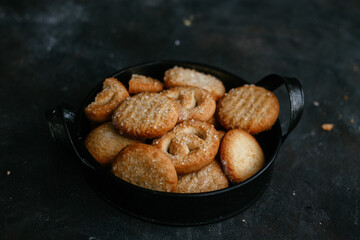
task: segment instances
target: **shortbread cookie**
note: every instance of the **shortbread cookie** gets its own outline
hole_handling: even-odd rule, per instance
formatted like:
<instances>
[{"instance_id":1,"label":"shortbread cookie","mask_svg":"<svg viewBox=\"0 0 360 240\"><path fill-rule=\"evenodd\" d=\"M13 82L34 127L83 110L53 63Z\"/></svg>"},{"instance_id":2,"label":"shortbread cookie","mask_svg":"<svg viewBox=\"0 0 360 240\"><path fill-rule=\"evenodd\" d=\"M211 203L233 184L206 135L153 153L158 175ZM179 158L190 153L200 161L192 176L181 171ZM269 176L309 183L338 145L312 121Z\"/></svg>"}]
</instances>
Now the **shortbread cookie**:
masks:
<instances>
[{"instance_id":1,"label":"shortbread cookie","mask_svg":"<svg viewBox=\"0 0 360 240\"><path fill-rule=\"evenodd\" d=\"M210 123L194 120L188 120L179 124L171 131L165 134L161 138L154 140L153 145L159 148L168 155L174 164L178 174L185 174L195 172L206 166L214 159L219 147L219 139L218 134L214 127Z\"/></svg>"},{"instance_id":2,"label":"shortbread cookie","mask_svg":"<svg viewBox=\"0 0 360 240\"><path fill-rule=\"evenodd\" d=\"M211 75L202 73L192 69L183 68L176 66L165 72L164 81L165 86L168 88L180 86L192 86L202 88L208 91L213 95L216 100L223 96L225 92L225 88L223 84L220 80L215 77Z\"/></svg>"},{"instance_id":3,"label":"shortbread cookie","mask_svg":"<svg viewBox=\"0 0 360 240\"><path fill-rule=\"evenodd\" d=\"M129 94L123 84L115 78L107 78L103 83L103 87L101 92L97 94L94 101L88 105L85 109L85 114L87 118L95 122L103 122L111 120L111 116L113 112L119 104L129 96Z\"/></svg>"},{"instance_id":4,"label":"shortbread cookie","mask_svg":"<svg viewBox=\"0 0 360 240\"><path fill-rule=\"evenodd\" d=\"M160 191L171 192L175 191L178 179L176 171L173 164L167 155L157 148L153 146L140 143L130 145L123 149L116 157L115 161L112 166L112 170L113 174L122 179L135 185L145 188Z\"/></svg>"},{"instance_id":5,"label":"shortbread cookie","mask_svg":"<svg viewBox=\"0 0 360 240\"><path fill-rule=\"evenodd\" d=\"M104 165L108 165L113 161L115 157L120 151L122 149L128 145L134 143L139 142L136 140L130 139L120 135L118 131L114 128L111 122L103 124L91 131L85 139L85 145L88 150L95 159L100 163Z\"/></svg>"},{"instance_id":6,"label":"shortbread cookie","mask_svg":"<svg viewBox=\"0 0 360 240\"><path fill-rule=\"evenodd\" d=\"M279 114L279 104L275 95L270 91L264 88L253 85L245 85L241 87L232 89L223 97L219 101L217 107L217 117L220 124L227 129L233 129L240 128L252 134L256 134L263 131L268 130L273 126L277 119Z\"/></svg>"},{"instance_id":7,"label":"shortbread cookie","mask_svg":"<svg viewBox=\"0 0 360 240\"><path fill-rule=\"evenodd\" d=\"M215 159L210 164L206 166L197 172L179 176L176 192L181 193L191 193L206 192L219 190L225 188L227 188L229 183L220 166Z\"/></svg>"},{"instance_id":8,"label":"shortbread cookie","mask_svg":"<svg viewBox=\"0 0 360 240\"><path fill-rule=\"evenodd\" d=\"M234 183L238 183L244 181L252 176L260 170L264 165L264 155L262 150L260 146L254 137L250 134L243 130L239 129L235 129L227 132L223 138L221 142L220 149L220 156L224 171L229 180Z\"/></svg>"},{"instance_id":9,"label":"shortbread cookie","mask_svg":"<svg viewBox=\"0 0 360 240\"><path fill-rule=\"evenodd\" d=\"M132 94L137 94L143 92L159 92L163 90L163 83L153 78L140 75L136 74L132 74L132 76L130 80L129 81L129 93Z\"/></svg>"},{"instance_id":10,"label":"shortbread cookie","mask_svg":"<svg viewBox=\"0 0 360 240\"><path fill-rule=\"evenodd\" d=\"M153 138L161 136L173 128L176 124L178 120L178 109L177 102L173 99L169 98L164 95L157 93L140 93L123 101L115 111L112 118L113 125L118 129L120 133L130 137L141 138Z\"/></svg>"},{"instance_id":11,"label":"shortbread cookie","mask_svg":"<svg viewBox=\"0 0 360 240\"><path fill-rule=\"evenodd\" d=\"M210 119L214 114L216 108L216 104L215 100L211 94L207 91L203 89L196 87L176 87L164 91L161 93L177 101L179 109L179 122L184 122L182 121L193 119L202 121L206 121Z\"/></svg>"}]
</instances>

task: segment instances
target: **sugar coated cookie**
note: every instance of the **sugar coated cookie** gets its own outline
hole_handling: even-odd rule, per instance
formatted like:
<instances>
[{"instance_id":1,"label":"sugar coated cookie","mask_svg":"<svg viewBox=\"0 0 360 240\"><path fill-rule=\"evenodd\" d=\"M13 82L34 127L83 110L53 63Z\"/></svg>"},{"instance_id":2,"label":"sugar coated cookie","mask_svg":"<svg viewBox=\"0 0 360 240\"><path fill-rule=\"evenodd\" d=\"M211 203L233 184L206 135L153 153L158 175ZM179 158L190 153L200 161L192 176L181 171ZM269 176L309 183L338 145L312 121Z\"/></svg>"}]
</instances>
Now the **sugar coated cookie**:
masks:
<instances>
[{"instance_id":1,"label":"sugar coated cookie","mask_svg":"<svg viewBox=\"0 0 360 240\"><path fill-rule=\"evenodd\" d=\"M216 108L216 104L215 100L211 94L207 91L203 89L196 87L176 87L164 91L161 93L171 98L176 100L178 102L179 112L179 122L184 122L182 121L193 119L202 121L206 121L210 119L213 115Z\"/></svg>"},{"instance_id":2,"label":"sugar coated cookie","mask_svg":"<svg viewBox=\"0 0 360 240\"><path fill-rule=\"evenodd\" d=\"M215 77L211 75L202 73L197 71L193 69L189 69L181 67L175 66L165 72L164 81L165 86L168 88L180 86L192 86L202 88L210 92L216 100L223 96L225 92L225 88L223 84L220 80Z\"/></svg>"},{"instance_id":3,"label":"sugar coated cookie","mask_svg":"<svg viewBox=\"0 0 360 240\"><path fill-rule=\"evenodd\" d=\"M118 129L120 133L130 137L141 138L151 138L160 137L174 127L178 120L178 107L175 100L158 93L140 93L123 101L115 111L112 118L113 125Z\"/></svg>"},{"instance_id":4,"label":"sugar coated cookie","mask_svg":"<svg viewBox=\"0 0 360 240\"><path fill-rule=\"evenodd\" d=\"M143 92L159 92L163 90L163 83L153 78L144 76L143 75L133 74L130 80L129 81L129 93L132 94L137 94Z\"/></svg>"},{"instance_id":5,"label":"sugar coated cookie","mask_svg":"<svg viewBox=\"0 0 360 240\"><path fill-rule=\"evenodd\" d=\"M260 146L254 137L250 134L243 130L239 129L235 129L227 132L224 136L221 142L220 149L220 156L224 171L229 180L234 183L239 183L249 178L259 171L263 167L264 163L264 155L262 150Z\"/></svg>"},{"instance_id":6,"label":"sugar coated cookie","mask_svg":"<svg viewBox=\"0 0 360 240\"><path fill-rule=\"evenodd\" d=\"M217 119L222 126L227 129L233 129L240 128L252 134L255 134L269 129L273 126L277 119L279 114L279 104L275 95L270 91L264 88L253 85L245 85L241 87L232 89L223 97L219 101L217 107Z\"/></svg>"},{"instance_id":7,"label":"sugar coated cookie","mask_svg":"<svg viewBox=\"0 0 360 240\"><path fill-rule=\"evenodd\" d=\"M86 117L94 122L103 122L111 120L111 116L113 112L120 103L130 95L123 84L115 78L107 78L103 83L103 87L101 92L97 94L94 101L88 105L85 109L85 113Z\"/></svg>"},{"instance_id":8,"label":"sugar coated cookie","mask_svg":"<svg viewBox=\"0 0 360 240\"><path fill-rule=\"evenodd\" d=\"M228 180L224 174L220 166L215 159L210 164L206 166L197 172L179 176L176 192L181 193L189 193L208 192L222 189L228 187Z\"/></svg>"},{"instance_id":9,"label":"sugar coated cookie","mask_svg":"<svg viewBox=\"0 0 360 240\"><path fill-rule=\"evenodd\" d=\"M163 135L161 138L154 140L153 145L159 148L168 155L174 164L178 174L185 174L195 172L206 166L214 159L219 147L219 139L218 134L214 127L210 123L194 120L188 120L179 124L171 131Z\"/></svg>"},{"instance_id":10,"label":"sugar coated cookie","mask_svg":"<svg viewBox=\"0 0 360 240\"><path fill-rule=\"evenodd\" d=\"M173 164L166 154L157 148L153 146L140 143L130 145L123 149L117 156L112 166L112 171L114 175L128 182L141 187L158 191L173 192L176 188L178 179L176 171Z\"/></svg>"}]
</instances>

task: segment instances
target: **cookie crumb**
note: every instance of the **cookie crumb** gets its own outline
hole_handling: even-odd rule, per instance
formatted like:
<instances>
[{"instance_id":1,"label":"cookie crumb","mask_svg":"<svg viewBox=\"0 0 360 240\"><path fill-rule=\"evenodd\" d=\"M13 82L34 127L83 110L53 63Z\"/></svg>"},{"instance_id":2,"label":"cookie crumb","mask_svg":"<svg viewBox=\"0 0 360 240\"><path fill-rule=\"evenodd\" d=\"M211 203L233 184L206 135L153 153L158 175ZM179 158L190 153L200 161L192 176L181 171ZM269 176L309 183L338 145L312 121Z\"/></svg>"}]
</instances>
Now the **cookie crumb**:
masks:
<instances>
[{"instance_id":1,"label":"cookie crumb","mask_svg":"<svg viewBox=\"0 0 360 240\"><path fill-rule=\"evenodd\" d=\"M11 171L8 171L6 173L8 177L11 173Z\"/></svg>"},{"instance_id":2,"label":"cookie crumb","mask_svg":"<svg viewBox=\"0 0 360 240\"><path fill-rule=\"evenodd\" d=\"M184 18L183 22L185 26L190 27L192 24L193 19L194 21L194 15L189 15L189 17L185 18Z\"/></svg>"},{"instance_id":3,"label":"cookie crumb","mask_svg":"<svg viewBox=\"0 0 360 240\"><path fill-rule=\"evenodd\" d=\"M351 118L350 120L350 124L351 122L352 124L355 122L354 118Z\"/></svg>"},{"instance_id":4,"label":"cookie crumb","mask_svg":"<svg viewBox=\"0 0 360 240\"><path fill-rule=\"evenodd\" d=\"M293 196L296 196L296 192L294 190L292 193Z\"/></svg>"},{"instance_id":5,"label":"cookie crumb","mask_svg":"<svg viewBox=\"0 0 360 240\"><path fill-rule=\"evenodd\" d=\"M246 223L246 220L244 219L241 220L243 221L241 222Z\"/></svg>"},{"instance_id":6,"label":"cookie crumb","mask_svg":"<svg viewBox=\"0 0 360 240\"><path fill-rule=\"evenodd\" d=\"M179 46L181 44L180 40L175 40L174 44L176 45L174 46Z\"/></svg>"},{"instance_id":7,"label":"cookie crumb","mask_svg":"<svg viewBox=\"0 0 360 240\"><path fill-rule=\"evenodd\" d=\"M349 98L347 95L344 95L344 99L346 102Z\"/></svg>"},{"instance_id":8,"label":"cookie crumb","mask_svg":"<svg viewBox=\"0 0 360 240\"><path fill-rule=\"evenodd\" d=\"M321 126L324 131L330 131L334 128L334 124L329 123L325 123L327 124L324 124Z\"/></svg>"},{"instance_id":9,"label":"cookie crumb","mask_svg":"<svg viewBox=\"0 0 360 240\"><path fill-rule=\"evenodd\" d=\"M313 104L315 107L319 107L320 104L318 103L320 102L314 101Z\"/></svg>"}]
</instances>

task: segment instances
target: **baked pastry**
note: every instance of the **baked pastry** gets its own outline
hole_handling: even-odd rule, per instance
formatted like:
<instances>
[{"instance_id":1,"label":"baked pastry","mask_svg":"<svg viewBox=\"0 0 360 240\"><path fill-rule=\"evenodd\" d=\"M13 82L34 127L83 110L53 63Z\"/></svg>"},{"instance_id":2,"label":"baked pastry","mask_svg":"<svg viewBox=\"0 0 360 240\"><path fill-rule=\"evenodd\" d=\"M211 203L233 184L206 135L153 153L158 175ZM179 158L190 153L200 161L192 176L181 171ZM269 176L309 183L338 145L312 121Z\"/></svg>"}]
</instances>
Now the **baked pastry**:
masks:
<instances>
[{"instance_id":1,"label":"baked pastry","mask_svg":"<svg viewBox=\"0 0 360 240\"><path fill-rule=\"evenodd\" d=\"M233 129L240 128L252 134L256 134L263 131L268 130L273 126L277 119L279 114L279 104L275 95L270 91L262 87L251 85L244 85L244 86L232 89L222 98L219 101L217 107L217 119L222 126L227 129Z\"/></svg>"},{"instance_id":2,"label":"baked pastry","mask_svg":"<svg viewBox=\"0 0 360 240\"><path fill-rule=\"evenodd\" d=\"M126 135L124 136L139 138L152 138L159 137L173 128L176 124L178 120L178 107L175 100L158 93L145 93L145 92L133 96L123 101L115 111L112 117L113 124L120 133Z\"/></svg>"},{"instance_id":3,"label":"baked pastry","mask_svg":"<svg viewBox=\"0 0 360 240\"><path fill-rule=\"evenodd\" d=\"M114 175L126 181L138 186L145 188L159 191L172 192L176 189L178 179L176 171L170 159L162 151L155 147L147 144L137 143L128 146L121 151L116 157L115 161L112 166L112 171Z\"/></svg>"},{"instance_id":4,"label":"baked pastry","mask_svg":"<svg viewBox=\"0 0 360 240\"><path fill-rule=\"evenodd\" d=\"M214 127L210 123L194 120L188 120L179 124L171 131L164 134L161 138L154 140L153 145L159 148L168 155L174 164L178 174L185 174L195 172L209 164L214 159L219 147L219 139L218 134Z\"/></svg>"},{"instance_id":5,"label":"baked pastry","mask_svg":"<svg viewBox=\"0 0 360 240\"><path fill-rule=\"evenodd\" d=\"M176 87L164 91L161 93L177 101L179 109L179 122L184 122L182 121L193 119L202 121L206 121L210 119L213 115L216 108L216 104L215 100L209 92L203 89L196 87Z\"/></svg>"},{"instance_id":6,"label":"baked pastry","mask_svg":"<svg viewBox=\"0 0 360 240\"><path fill-rule=\"evenodd\" d=\"M143 92L159 92L163 90L163 83L153 78L140 75L136 74L132 74L132 76L130 80L129 81L129 93L132 94L137 94Z\"/></svg>"},{"instance_id":7,"label":"baked pastry","mask_svg":"<svg viewBox=\"0 0 360 240\"><path fill-rule=\"evenodd\" d=\"M128 92L123 84L115 78L108 78L104 80L102 90L101 92L97 94L93 102L88 105L85 109L85 114L87 118L94 122L100 123L111 120L111 116L113 112L119 104L129 96Z\"/></svg>"},{"instance_id":8,"label":"baked pastry","mask_svg":"<svg viewBox=\"0 0 360 240\"><path fill-rule=\"evenodd\" d=\"M216 100L223 96L225 92L225 88L223 84L220 80L215 77L211 75L199 72L193 69L189 69L181 67L175 66L165 72L164 81L165 86L168 88L180 86L190 86L202 88L210 92Z\"/></svg>"},{"instance_id":9,"label":"baked pastry","mask_svg":"<svg viewBox=\"0 0 360 240\"><path fill-rule=\"evenodd\" d=\"M107 122L99 126L90 132L86 138L84 142L86 147L91 154L97 161L103 165L111 164L115 157L120 151L122 149L128 145L134 143L138 142L137 140L131 139L121 136L118 132L113 126L111 122Z\"/></svg>"},{"instance_id":10,"label":"baked pastry","mask_svg":"<svg viewBox=\"0 0 360 240\"><path fill-rule=\"evenodd\" d=\"M222 189L227 188L229 183L219 164L214 159L210 164L206 166L197 172L179 176L176 192L181 193L189 193L208 192Z\"/></svg>"},{"instance_id":11,"label":"baked pastry","mask_svg":"<svg viewBox=\"0 0 360 240\"><path fill-rule=\"evenodd\" d=\"M252 135L241 129L234 129L227 132L224 136L221 142L220 149L220 156L223 169L226 175L231 182L235 183L239 183L246 180L252 176L262 168L264 164L264 155L262 150L260 146L256 140Z\"/></svg>"}]
</instances>

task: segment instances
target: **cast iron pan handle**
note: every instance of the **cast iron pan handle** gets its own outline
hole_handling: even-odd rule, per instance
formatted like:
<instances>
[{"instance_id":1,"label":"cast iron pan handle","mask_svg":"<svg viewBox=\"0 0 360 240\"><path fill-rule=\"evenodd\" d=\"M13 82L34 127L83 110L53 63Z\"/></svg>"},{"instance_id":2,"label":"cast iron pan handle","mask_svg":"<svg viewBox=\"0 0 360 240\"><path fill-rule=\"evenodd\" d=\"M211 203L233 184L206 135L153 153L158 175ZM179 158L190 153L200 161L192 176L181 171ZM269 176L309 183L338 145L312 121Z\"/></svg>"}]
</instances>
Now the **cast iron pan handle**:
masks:
<instances>
[{"instance_id":1,"label":"cast iron pan handle","mask_svg":"<svg viewBox=\"0 0 360 240\"><path fill-rule=\"evenodd\" d=\"M274 74L265 77L259 81L256 85L261 86L267 89L272 91L274 90L283 84L286 86L289 95L290 107L290 119L288 128L286 132L282 136L282 142L284 142L287 137L290 133L297 125L302 115L304 106L304 95L302 87L299 81L295 78L284 77Z\"/></svg>"},{"instance_id":2,"label":"cast iron pan handle","mask_svg":"<svg viewBox=\"0 0 360 240\"><path fill-rule=\"evenodd\" d=\"M67 149L73 149L84 164L94 170L94 167L88 163L85 159L83 159L77 151L76 147L74 146L73 139L71 133L71 125L75 123L75 119L76 115L74 111L69 110L67 106L61 105L57 107L46 112L46 118L47 116L50 132L56 143L63 147Z\"/></svg>"}]
</instances>

